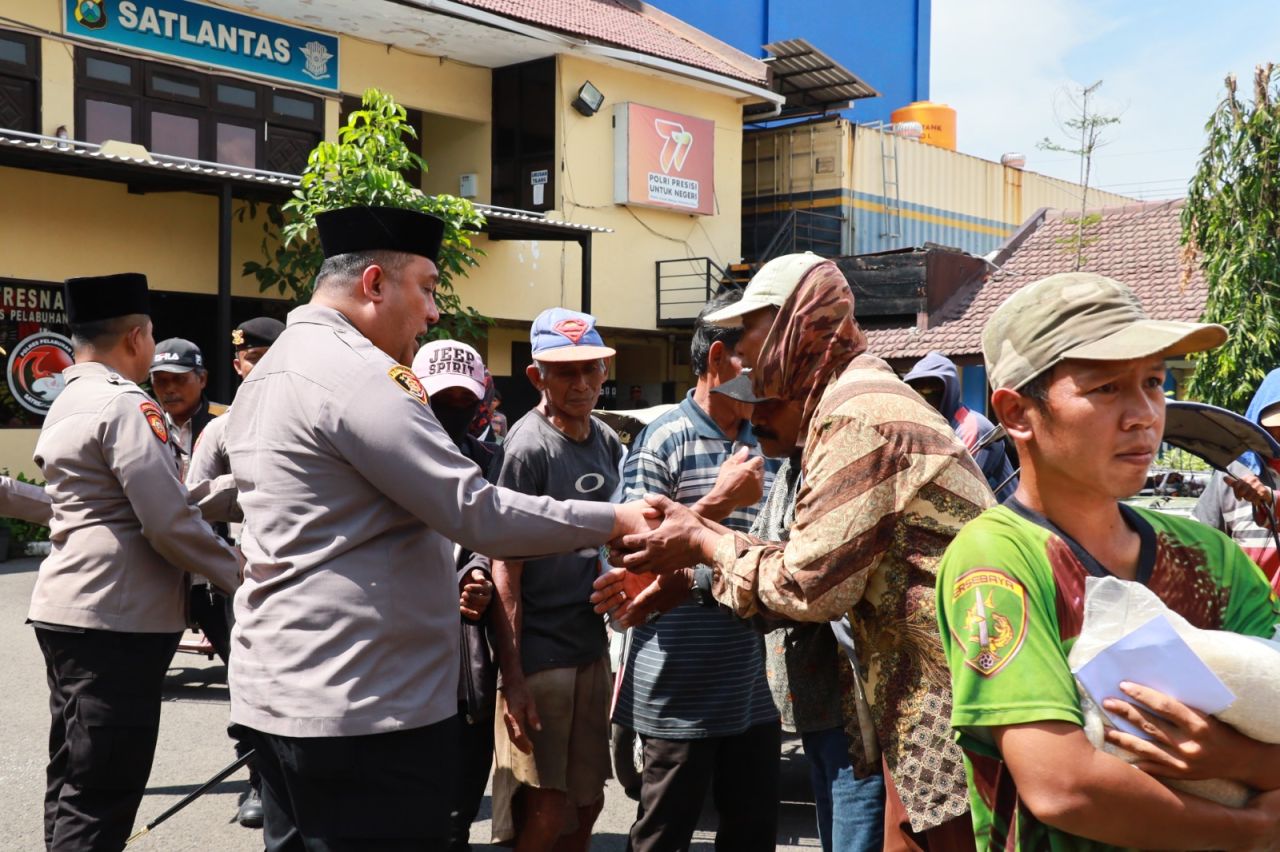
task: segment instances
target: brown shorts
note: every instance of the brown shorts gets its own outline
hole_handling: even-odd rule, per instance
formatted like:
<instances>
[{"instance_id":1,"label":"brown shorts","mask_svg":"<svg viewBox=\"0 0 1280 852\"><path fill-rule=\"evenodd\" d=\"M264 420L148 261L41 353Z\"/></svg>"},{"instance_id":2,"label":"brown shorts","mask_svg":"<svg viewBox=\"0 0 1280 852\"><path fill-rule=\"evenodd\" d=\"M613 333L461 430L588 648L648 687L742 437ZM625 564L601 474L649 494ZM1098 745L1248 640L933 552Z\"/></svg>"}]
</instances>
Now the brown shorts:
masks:
<instances>
[{"instance_id":1,"label":"brown shorts","mask_svg":"<svg viewBox=\"0 0 1280 852\"><path fill-rule=\"evenodd\" d=\"M527 677L526 683L541 722L541 731L529 731L533 747L532 755L523 753L511 743L503 718L506 710L504 696L499 692L495 717L495 746L493 789L493 843L507 843L515 837L516 829L511 809L513 798L522 786L563 791L567 794L567 804L572 809L594 805L603 798L605 781L611 776L609 744L609 713L611 686L606 659L602 659L576 668L558 668L541 671Z\"/></svg>"}]
</instances>

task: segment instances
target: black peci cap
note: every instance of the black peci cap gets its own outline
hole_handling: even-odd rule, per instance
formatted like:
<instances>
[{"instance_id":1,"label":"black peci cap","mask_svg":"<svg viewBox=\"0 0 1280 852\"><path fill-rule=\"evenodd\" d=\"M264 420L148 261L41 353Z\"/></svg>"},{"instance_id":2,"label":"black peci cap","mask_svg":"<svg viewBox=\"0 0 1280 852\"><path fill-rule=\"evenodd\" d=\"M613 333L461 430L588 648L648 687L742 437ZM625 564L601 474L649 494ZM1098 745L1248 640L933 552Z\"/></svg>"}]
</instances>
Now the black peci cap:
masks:
<instances>
[{"instance_id":1,"label":"black peci cap","mask_svg":"<svg viewBox=\"0 0 1280 852\"><path fill-rule=\"evenodd\" d=\"M237 351L243 349L271 346L285 329L285 323L270 317L255 317L242 323L232 331L232 344Z\"/></svg>"},{"instance_id":2,"label":"black peci cap","mask_svg":"<svg viewBox=\"0 0 1280 852\"><path fill-rule=\"evenodd\" d=\"M383 250L419 255L436 262L444 232L444 221L436 216L402 208L355 206L324 212L315 217L323 252L326 258L349 253Z\"/></svg>"},{"instance_id":3,"label":"black peci cap","mask_svg":"<svg viewBox=\"0 0 1280 852\"><path fill-rule=\"evenodd\" d=\"M64 302L68 324L73 326L135 314L150 314L148 286L146 276L140 273L120 273L111 275L78 277L66 279L64 283Z\"/></svg>"}]
</instances>

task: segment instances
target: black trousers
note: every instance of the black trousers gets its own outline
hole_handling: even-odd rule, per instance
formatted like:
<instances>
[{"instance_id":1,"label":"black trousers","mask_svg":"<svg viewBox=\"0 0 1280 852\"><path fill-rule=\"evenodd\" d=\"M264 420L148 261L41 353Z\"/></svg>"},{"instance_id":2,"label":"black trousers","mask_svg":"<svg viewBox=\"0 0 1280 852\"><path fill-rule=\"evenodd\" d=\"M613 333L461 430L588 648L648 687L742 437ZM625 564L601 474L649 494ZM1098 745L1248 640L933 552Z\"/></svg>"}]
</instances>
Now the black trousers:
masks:
<instances>
[{"instance_id":1,"label":"black trousers","mask_svg":"<svg viewBox=\"0 0 1280 852\"><path fill-rule=\"evenodd\" d=\"M248 742L256 748L265 818L264 841L267 852L441 852L446 849L457 772L458 736L456 716L431 726L364 736L297 738L273 735L242 727Z\"/></svg>"},{"instance_id":2,"label":"black trousers","mask_svg":"<svg viewBox=\"0 0 1280 852\"><path fill-rule=\"evenodd\" d=\"M493 763L494 749L494 721L492 716L469 724L460 710L458 725L459 755L453 805L450 815L450 828L448 852L470 852L469 838L471 826L478 814Z\"/></svg>"},{"instance_id":3,"label":"black trousers","mask_svg":"<svg viewBox=\"0 0 1280 852\"><path fill-rule=\"evenodd\" d=\"M36 637L46 662L51 719L44 818L46 848L60 852L122 849L131 829L149 777L158 735L163 679L180 638L179 634L145 634L90 630L72 632L36 626Z\"/></svg>"},{"instance_id":4,"label":"black trousers","mask_svg":"<svg viewBox=\"0 0 1280 852\"><path fill-rule=\"evenodd\" d=\"M204 634L224 664L229 665L231 628L234 624L234 612L231 597L209 584L197 584L190 587L189 598L191 618ZM242 757L252 749L244 740L241 727L233 724L228 727L228 735L233 740L236 757ZM257 772L255 760L251 758L248 763L249 783L254 790L260 790L260 780Z\"/></svg>"},{"instance_id":5,"label":"black trousers","mask_svg":"<svg viewBox=\"0 0 1280 852\"><path fill-rule=\"evenodd\" d=\"M719 818L714 848L723 852L761 852L775 849L778 817L781 732L778 721L753 727L736 736L690 740L671 740L642 736L644 764L637 818L630 831L628 849L634 852L677 852L688 848L707 794L710 790Z\"/></svg>"},{"instance_id":6,"label":"black trousers","mask_svg":"<svg viewBox=\"0 0 1280 852\"><path fill-rule=\"evenodd\" d=\"M230 651L230 635L234 619L230 597L215 587L205 584L193 584L189 591L189 608L191 620L199 627L223 663L227 664Z\"/></svg>"}]
</instances>

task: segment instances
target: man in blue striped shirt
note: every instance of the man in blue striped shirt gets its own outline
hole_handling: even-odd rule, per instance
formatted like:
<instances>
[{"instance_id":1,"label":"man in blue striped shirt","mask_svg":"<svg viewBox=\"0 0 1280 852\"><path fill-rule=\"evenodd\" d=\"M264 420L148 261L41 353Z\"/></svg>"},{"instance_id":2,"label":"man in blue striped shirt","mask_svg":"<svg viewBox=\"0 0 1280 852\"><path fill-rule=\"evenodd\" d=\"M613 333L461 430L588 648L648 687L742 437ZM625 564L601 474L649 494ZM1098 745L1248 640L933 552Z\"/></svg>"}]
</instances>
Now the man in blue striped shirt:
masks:
<instances>
[{"instance_id":1,"label":"man in blue striped shirt","mask_svg":"<svg viewBox=\"0 0 1280 852\"><path fill-rule=\"evenodd\" d=\"M632 852L663 852L688 848L707 790L712 789L720 820L716 848L747 852L775 849L781 724L765 676L762 637L748 624L717 605L708 593L705 605L692 597L653 621L634 628L613 721L640 734L644 759L638 815L629 835ZM692 364L698 383L678 406L651 423L637 438L624 466L624 499L632 501L648 493L665 495L734 530L748 531L758 511L762 492L756 491L748 508L738 508L742 496L713 488L723 465L763 467L764 493L770 488L777 462L761 460L749 422L750 407L711 390L741 373L737 346L743 329L723 328L704 322L702 317L735 301L728 296L711 302L699 317L692 341Z\"/></svg>"}]
</instances>

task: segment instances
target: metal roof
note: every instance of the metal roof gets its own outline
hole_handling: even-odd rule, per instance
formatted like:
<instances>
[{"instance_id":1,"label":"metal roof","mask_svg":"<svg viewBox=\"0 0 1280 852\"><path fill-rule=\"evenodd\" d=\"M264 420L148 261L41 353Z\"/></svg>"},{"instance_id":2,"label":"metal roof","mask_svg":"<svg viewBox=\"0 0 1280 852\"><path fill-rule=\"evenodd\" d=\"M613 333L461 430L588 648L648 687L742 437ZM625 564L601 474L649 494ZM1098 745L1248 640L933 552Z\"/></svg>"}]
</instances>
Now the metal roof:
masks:
<instances>
[{"instance_id":1,"label":"metal roof","mask_svg":"<svg viewBox=\"0 0 1280 852\"><path fill-rule=\"evenodd\" d=\"M803 39L798 38L773 42L763 47L771 56L764 61L771 67L771 89L787 98L778 119L827 113L850 107L855 100L879 96L877 91L831 57ZM752 107L746 109L747 117L751 115ZM760 107L755 112L763 112L766 108Z\"/></svg>"},{"instance_id":2,"label":"metal roof","mask_svg":"<svg viewBox=\"0 0 1280 852\"><path fill-rule=\"evenodd\" d=\"M212 192L223 184L230 183L236 196L266 200L282 200L301 184L299 175L240 167L149 152L139 146L112 144L100 145L50 136L0 129L0 164L54 171L60 174L125 182L137 190ZM612 233L613 229L548 219L543 213L479 204L474 205L487 219L484 229L495 239L579 239L594 233Z\"/></svg>"}]
</instances>

